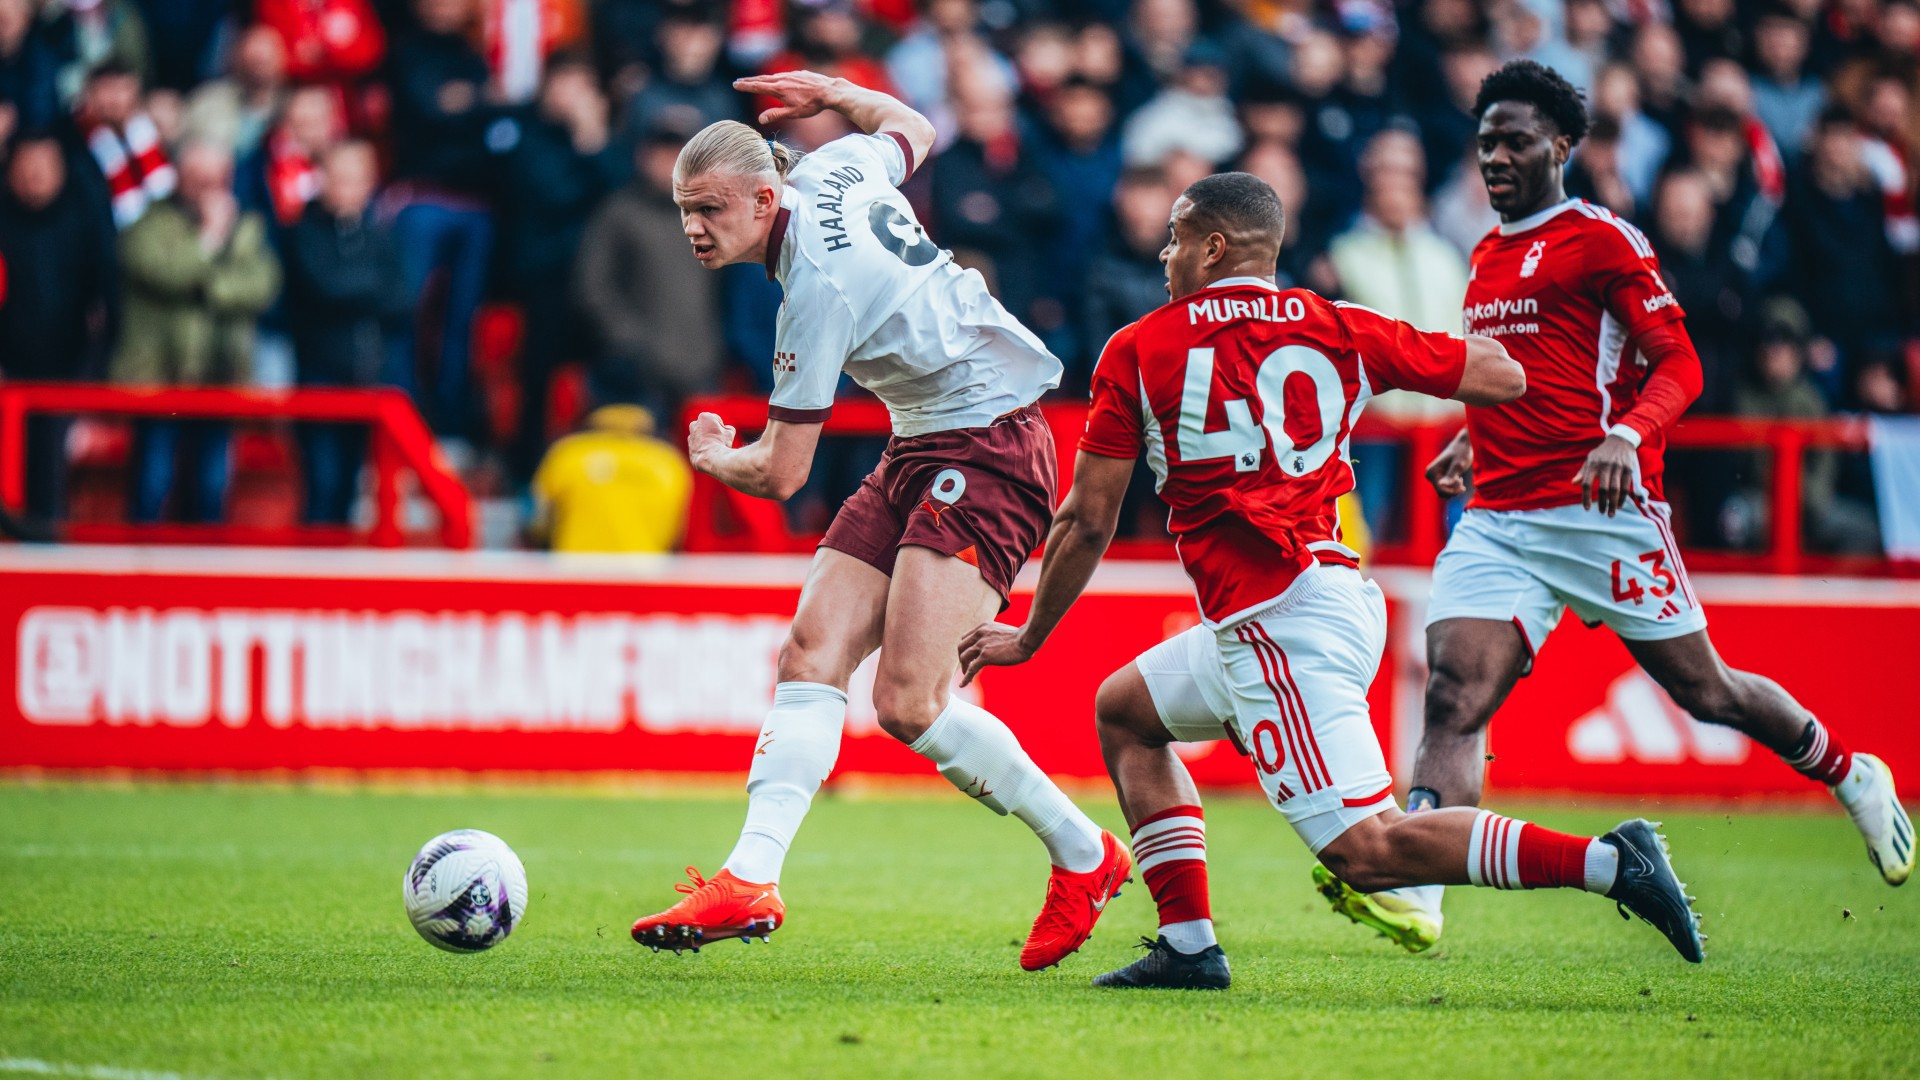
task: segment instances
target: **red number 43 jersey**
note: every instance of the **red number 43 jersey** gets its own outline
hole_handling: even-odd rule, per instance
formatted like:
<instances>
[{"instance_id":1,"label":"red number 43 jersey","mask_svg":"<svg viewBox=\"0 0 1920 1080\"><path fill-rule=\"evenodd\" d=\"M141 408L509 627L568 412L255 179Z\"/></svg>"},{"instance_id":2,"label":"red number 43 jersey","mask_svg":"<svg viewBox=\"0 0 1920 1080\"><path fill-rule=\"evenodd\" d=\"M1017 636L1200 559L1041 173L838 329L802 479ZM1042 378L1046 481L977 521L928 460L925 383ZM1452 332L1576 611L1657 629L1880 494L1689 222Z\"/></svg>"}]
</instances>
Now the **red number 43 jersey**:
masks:
<instances>
[{"instance_id":1,"label":"red number 43 jersey","mask_svg":"<svg viewBox=\"0 0 1920 1080\"><path fill-rule=\"evenodd\" d=\"M1109 457L1134 458L1144 449L1161 495L1171 508L1169 525L1185 570L1194 583L1201 614L1210 626L1226 625L1253 614L1281 595L1316 558L1353 563L1353 553L1340 544L1335 501L1355 485L1346 449L1352 428L1369 396L1392 387L1448 398L1458 390L1466 359L1462 338L1424 332L1363 307L1333 303L1303 289L1280 290L1258 278L1233 278L1168 304L1116 333L1105 348L1093 378L1091 412L1080 450Z\"/></svg>"}]
</instances>

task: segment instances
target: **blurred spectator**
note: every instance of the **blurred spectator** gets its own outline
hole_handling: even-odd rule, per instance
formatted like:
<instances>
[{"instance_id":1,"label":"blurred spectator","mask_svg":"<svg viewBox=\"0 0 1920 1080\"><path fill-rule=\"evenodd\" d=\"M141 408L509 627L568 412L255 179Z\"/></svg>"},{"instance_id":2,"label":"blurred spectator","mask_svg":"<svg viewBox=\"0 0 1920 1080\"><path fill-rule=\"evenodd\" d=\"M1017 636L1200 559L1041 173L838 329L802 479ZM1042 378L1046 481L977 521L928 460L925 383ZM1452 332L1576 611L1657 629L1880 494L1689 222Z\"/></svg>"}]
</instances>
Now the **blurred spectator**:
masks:
<instances>
[{"instance_id":1,"label":"blurred spectator","mask_svg":"<svg viewBox=\"0 0 1920 1080\"><path fill-rule=\"evenodd\" d=\"M1832 105L1820 116L1786 210L1794 254L1792 282L1810 317L1814 333L1837 346L1841 360L1857 360L1860 352L1890 344L1898 337L1897 256L1886 239L1884 198L1864 159L1860 134L1846 109ZM1839 398L1843 384L1852 384L1815 345L1815 375L1823 376L1830 398Z\"/></svg>"},{"instance_id":2,"label":"blurred spectator","mask_svg":"<svg viewBox=\"0 0 1920 1080\"><path fill-rule=\"evenodd\" d=\"M1826 100L1826 88L1806 67L1811 41L1811 28L1791 12L1783 9L1765 12L1755 24L1754 49L1758 67L1752 82L1754 112L1779 145L1782 155L1789 161L1796 160Z\"/></svg>"},{"instance_id":3,"label":"blurred spectator","mask_svg":"<svg viewBox=\"0 0 1920 1080\"><path fill-rule=\"evenodd\" d=\"M502 243L508 289L523 307L525 322L519 369L520 419L511 465L516 479L529 479L547 441L548 387L560 363L583 354L570 298L574 262L588 218L601 201L627 180L633 163L630 150L609 141L609 106L585 57L561 55L548 67L536 114L524 125L520 141L505 163Z\"/></svg>"},{"instance_id":4,"label":"blurred spectator","mask_svg":"<svg viewBox=\"0 0 1920 1080\"><path fill-rule=\"evenodd\" d=\"M1745 51L1745 38L1734 0L1675 0L1674 24L1683 48L1688 71L1697 73L1708 60L1740 57Z\"/></svg>"},{"instance_id":5,"label":"blurred spectator","mask_svg":"<svg viewBox=\"0 0 1920 1080\"><path fill-rule=\"evenodd\" d=\"M282 248L286 274L285 307L291 327L299 386L310 387L366 387L382 382L386 336L407 314L399 256L388 231L369 211L379 174L373 148L364 142L348 141L328 147L319 158L319 192L287 234ZM302 424L299 430L305 491L304 518L308 523L345 524L349 518L366 441L365 426L353 424Z\"/></svg>"},{"instance_id":6,"label":"blurred spectator","mask_svg":"<svg viewBox=\"0 0 1920 1080\"><path fill-rule=\"evenodd\" d=\"M1593 120L1587 136L1579 146L1565 174L1565 187L1569 196L1588 199L1630 220L1637 218L1637 204L1631 188L1620 169L1620 127L1611 117L1599 116Z\"/></svg>"},{"instance_id":7,"label":"blurred spectator","mask_svg":"<svg viewBox=\"0 0 1920 1080\"><path fill-rule=\"evenodd\" d=\"M1123 155L1128 166L1158 163L1178 151L1213 165L1223 164L1238 153L1244 140L1233 106L1226 97L1227 81L1224 52L1209 42L1197 42L1189 51L1177 77L1128 119L1122 133Z\"/></svg>"},{"instance_id":8,"label":"blurred spectator","mask_svg":"<svg viewBox=\"0 0 1920 1080\"><path fill-rule=\"evenodd\" d=\"M1578 90L1591 91L1598 72L1608 57L1611 33L1616 29L1606 0L1565 0L1561 31L1530 51L1530 57L1556 69Z\"/></svg>"},{"instance_id":9,"label":"blurred spectator","mask_svg":"<svg viewBox=\"0 0 1920 1080\"><path fill-rule=\"evenodd\" d=\"M1467 266L1458 251L1434 231L1428 218L1419 170L1381 160L1368 170L1365 181L1364 214L1354 227L1331 242L1330 257L1345 297L1431 332L1457 331L1467 283ZM1384 133L1375 143L1383 150L1410 136L1397 132Z\"/></svg>"},{"instance_id":10,"label":"blurred spectator","mask_svg":"<svg viewBox=\"0 0 1920 1080\"><path fill-rule=\"evenodd\" d=\"M240 160L236 172L236 194L242 209L259 213L267 221L269 242L277 255L285 256L285 232L296 224L320 188L319 164L329 148L343 136L343 122L338 110L339 94L332 88L312 84L293 91L269 133L252 154ZM286 298L284 293L257 321L252 382L260 387L285 388L295 382L295 358Z\"/></svg>"},{"instance_id":11,"label":"blurred spectator","mask_svg":"<svg viewBox=\"0 0 1920 1080\"><path fill-rule=\"evenodd\" d=\"M1119 145L1113 133L1113 106L1104 91L1076 77L1058 87L1047 101L1047 125L1032 145L1035 158L1058 192L1098 193L1114 191L1122 167ZM1059 241L1050 248L1048 274L1059 295L1071 293L1070 283L1086 280L1090 265L1106 245L1107 226L1112 212L1105 200L1084 197L1062 200ZM1070 362L1083 358L1082 369L1088 369L1105 339L1076 337L1059 343L1055 351Z\"/></svg>"},{"instance_id":12,"label":"blurred spectator","mask_svg":"<svg viewBox=\"0 0 1920 1080\"><path fill-rule=\"evenodd\" d=\"M1913 122L1913 96L1906 83L1897 77L1885 74L1868 82L1858 112L1862 158L1883 192L1886 237L1895 251L1906 257L1920 250L1920 215L1916 215L1914 189L1916 146L1910 129Z\"/></svg>"},{"instance_id":13,"label":"blurred spectator","mask_svg":"<svg viewBox=\"0 0 1920 1080\"><path fill-rule=\"evenodd\" d=\"M549 449L532 482L534 513L527 531L534 544L558 552L664 553L677 548L684 530L692 488L692 470L676 447L655 437L655 419L645 408L630 404L603 404L586 419L585 430L561 438Z\"/></svg>"},{"instance_id":14,"label":"blurred spectator","mask_svg":"<svg viewBox=\"0 0 1920 1080\"><path fill-rule=\"evenodd\" d=\"M152 202L172 194L178 179L153 120L141 106L139 78L129 66L107 61L90 74L75 121L96 169L96 178L111 206L112 220L122 230L139 220Z\"/></svg>"},{"instance_id":15,"label":"blurred spectator","mask_svg":"<svg viewBox=\"0 0 1920 1080\"><path fill-rule=\"evenodd\" d=\"M1668 129L1648 118L1640 107L1640 82L1631 66L1615 62L1602 68L1596 79L1592 105L1594 116L1612 121L1619 131L1616 159L1617 167L1636 205L1650 205L1654 183L1671 152L1674 139Z\"/></svg>"},{"instance_id":16,"label":"blurred spectator","mask_svg":"<svg viewBox=\"0 0 1920 1080\"><path fill-rule=\"evenodd\" d=\"M864 30L851 0L815 0L798 6L788 48L773 56L763 67L765 74L804 68L832 76L844 78L858 85L892 94L897 94L883 63L863 53ZM765 97L756 100L753 107L756 114L779 104Z\"/></svg>"},{"instance_id":17,"label":"blurred spectator","mask_svg":"<svg viewBox=\"0 0 1920 1080\"><path fill-rule=\"evenodd\" d=\"M1190 49L1199 38L1200 22L1198 9L1194 0L1133 0L1125 31L1125 45L1145 74L1161 85L1175 81L1188 63Z\"/></svg>"},{"instance_id":18,"label":"blurred spectator","mask_svg":"<svg viewBox=\"0 0 1920 1080\"><path fill-rule=\"evenodd\" d=\"M659 67L650 75L635 76L645 83L631 99L626 114L627 131L634 136L646 132L670 112L682 117L675 124L692 123L696 129L721 119L733 118L740 110L741 99L718 66L724 39L722 25L703 9L675 9L664 14L658 29Z\"/></svg>"},{"instance_id":19,"label":"blurred spectator","mask_svg":"<svg viewBox=\"0 0 1920 1080\"><path fill-rule=\"evenodd\" d=\"M997 73L990 72L955 86L960 136L932 164L932 195L935 238L952 249L963 264L980 268L1003 306L1043 336L1058 327L1060 320L1034 320L1034 306L1047 292L1043 257L1058 235L1061 195L1019 136L1011 92L999 83Z\"/></svg>"},{"instance_id":20,"label":"blurred spectator","mask_svg":"<svg viewBox=\"0 0 1920 1080\"><path fill-rule=\"evenodd\" d=\"M1446 53L1441 59L1445 92L1416 102L1415 109L1426 159L1438 166L1427 179L1430 193L1449 180L1452 163L1460 163L1463 152L1474 144L1479 122L1471 111L1480 83L1498 67L1499 61L1491 51L1483 48L1462 49Z\"/></svg>"},{"instance_id":21,"label":"blurred spectator","mask_svg":"<svg viewBox=\"0 0 1920 1080\"><path fill-rule=\"evenodd\" d=\"M148 36L139 11L130 0L46 0L41 14L48 41L52 45L61 64L58 85L62 101L70 104L78 99L91 74L104 65L120 67L134 75L136 91L145 84L150 73Z\"/></svg>"},{"instance_id":22,"label":"blurred spectator","mask_svg":"<svg viewBox=\"0 0 1920 1080\"><path fill-rule=\"evenodd\" d=\"M58 62L55 54L36 28L32 0L0 0L0 143L19 131L37 131L52 125L59 113L59 97L57 91Z\"/></svg>"},{"instance_id":23,"label":"blurred spectator","mask_svg":"<svg viewBox=\"0 0 1920 1080\"><path fill-rule=\"evenodd\" d=\"M1678 34L1670 24L1657 20L1650 20L1641 24L1633 43L1631 61L1640 81L1639 109L1666 130L1670 137L1678 138L1687 110L1691 89L1687 76L1686 58Z\"/></svg>"},{"instance_id":24,"label":"blurred spectator","mask_svg":"<svg viewBox=\"0 0 1920 1080\"><path fill-rule=\"evenodd\" d=\"M418 346L421 341L437 344L431 393L415 392L422 409L437 432L458 439L470 438L475 419L470 378L472 324L485 288L495 229L487 205L493 162L486 138L498 114L488 66L467 38L473 22L473 0L413 0L418 29L397 39L389 57L395 182L382 198L398 206L391 219L410 301L421 316L429 276L444 270L445 288L435 325L418 316L395 340L389 379L412 392L425 365Z\"/></svg>"},{"instance_id":25,"label":"blurred spectator","mask_svg":"<svg viewBox=\"0 0 1920 1080\"><path fill-rule=\"evenodd\" d=\"M271 303L279 287L279 266L268 247L265 222L257 214L241 212L232 193L232 158L223 148L199 143L182 152L179 192L160 202L120 237L120 254L125 283L124 330L110 368L115 382L139 386L229 386L245 381L251 353L254 318ZM189 521L221 521L227 477L228 426L208 421L146 421L136 425L133 457L134 489L129 517L136 522L159 521L173 487L176 455L183 453L189 458L184 509Z\"/></svg>"},{"instance_id":26,"label":"blurred spectator","mask_svg":"<svg viewBox=\"0 0 1920 1080\"><path fill-rule=\"evenodd\" d=\"M284 43L286 73L295 81L342 89L376 72L386 52L387 35L369 0L256 0L257 25L275 30Z\"/></svg>"},{"instance_id":27,"label":"blurred spectator","mask_svg":"<svg viewBox=\"0 0 1920 1080\"><path fill-rule=\"evenodd\" d=\"M919 0L921 15L913 31L905 36L886 54L887 75L900 92L902 99L933 121L937 133L936 152L943 150L952 137L954 125L947 83L948 73L957 53L965 53L964 63L982 55L998 68L1008 86L1019 85L1014 64L993 51L978 31L979 13L977 0Z\"/></svg>"},{"instance_id":28,"label":"blurred spectator","mask_svg":"<svg viewBox=\"0 0 1920 1080\"><path fill-rule=\"evenodd\" d=\"M1826 399L1807 374L1808 325L1805 313L1790 299L1768 304L1752 369L1734 388L1733 414L1758 419L1823 419L1833 412ZM1816 550L1871 554L1879 549L1878 523L1870 507L1838 494L1840 459L1834 451L1808 451L1803 465L1801 510L1810 545ZM1771 514L1770 497L1773 454L1756 452L1741 473L1744 485L1722 510L1723 532L1733 547L1759 547L1768 533Z\"/></svg>"},{"instance_id":29,"label":"blurred spectator","mask_svg":"<svg viewBox=\"0 0 1920 1080\"><path fill-rule=\"evenodd\" d=\"M181 95L212 75L218 62L216 43L233 7L231 0L135 0L148 38L152 63L148 85Z\"/></svg>"},{"instance_id":30,"label":"blurred spectator","mask_svg":"<svg viewBox=\"0 0 1920 1080\"><path fill-rule=\"evenodd\" d=\"M1467 265L1458 251L1430 227L1419 172L1396 157L1418 153L1418 141L1402 132L1384 132L1369 149L1363 215L1350 231L1335 239L1328 254L1344 294L1349 299L1431 332L1458 331L1467 284ZM1395 442L1356 441L1353 452L1356 490L1373 536L1398 536L1404 448ZM1385 415L1409 420L1459 415L1457 404L1402 391L1388 391L1375 398L1370 407Z\"/></svg>"},{"instance_id":31,"label":"blurred spectator","mask_svg":"<svg viewBox=\"0 0 1920 1080\"><path fill-rule=\"evenodd\" d=\"M570 49L582 40L586 23L585 0L486 0L481 7L485 51L501 101L518 106L534 100L543 84L547 61L556 54Z\"/></svg>"},{"instance_id":32,"label":"blurred spectator","mask_svg":"<svg viewBox=\"0 0 1920 1080\"><path fill-rule=\"evenodd\" d=\"M666 127L650 132L636 151L636 180L607 199L588 224L571 279L575 297L597 351L593 379L596 385L634 388L625 395L647 406L658 416L677 419L685 396L717 390L722 347L712 328L719 322L718 279L694 262L672 194L672 170L680 148L698 127ZM751 356L763 368L771 360L771 342L764 353Z\"/></svg>"},{"instance_id":33,"label":"blurred spectator","mask_svg":"<svg viewBox=\"0 0 1920 1080\"><path fill-rule=\"evenodd\" d=\"M1296 151L1307 174L1309 187L1315 192L1328 221L1339 228L1358 207L1358 191L1354 180L1357 169L1356 126L1351 113L1336 93L1343 76L1344 60L1338 40L1322 29L1305 31L1294 43L1292 81L1300 97L1305 122Z\"/></svg>"},{"instance_id":34,"label":"blurred spectator","mask_svg":"<svg viewBox=\"0 0 1920 1080\"><path fill-rule=\"evenodd\" d=\"M230 74L201 84L188 99L183 120L186 139L226 145L240 160L255 152L286 98L287 58L281 34L268 26L256 25L243 32L233 47Z\"/></svg>"},{"instance_id":35,"label":"blurred spectator","mask_svg":"<svg viewBox=\"0 0 1920 1080\"><path fill-rule=\"evenodd\" d=\"M292 226L319 192L318 164L329 148L345 134L337 106L337 95L325 87L307 86L294 91L255 152L239 161L236 191L244 209L259 211L276 231Z\"/></svg>"},{"instance_id":36,"label":"blurred spectator","mask_svg":"<svg viewBox=\"0 0 1920 1080\"><path fill-rule=\"evenodd\" d=\"M1755 286L1764 287L1781 268L1783 253L1774 227L1785 178L1774 173L1777 157L1756 158L1749 138L1753 131L1746 119L1728 107L1712 106L1697 111L1686 127L1687 164L1705 180L1716 206L1711 244L1716 252L1725 252Z\"/></svg>"},{"instance_id":37,"label":"blurred spectator","mask_svg":"<svg viewBox=\"0 0 1920 1080\"><path fill-rule=\"evenodd\" d=\"M1740 328L1752 301L1743 275L1724 248L1713 242L1715 211L1711 181L1695 170L1677 170L1664 177L1657 191L1650 238L1660 261L1660 273L1686 314L1686 326L1700 356L1703 372L1703 389L1693 408L1702 413L1721 413L1729 409L1734 382L1747 352Z\"/></svg>"},{"instance_id":38,"label":"blurred spectator","mask_svg":"<svg viewBox=\"0 0 1920 1080\"><path fill-rule=\"evenodd\" d=\"M6 165L6 190L0 198L0 343L0 379L90 380L102 377L117 318L118 289L111 227L69 176L64 148L51 134L26 132L13 139ZM65 508L66 437L70 421L63 417L34 415L27 420L26 510L41 520L61 518Z\"/></svg>"},{"instance_id":39,"label":"blurred spectator","mask_svg":"<svg viewBox=\"0 0 1920 1080\"><path fill-rule=\"evenodd\" d=\"M1094 361L1113 332L1168 302L1165 273L1158 256L1168 240L1168 218L1177 193L1168 188L1164 171L1148 166L1126 170L1115 186L1111 202L1116 227L1106 248L1091 262L1083 292L1082 333ZM1091 371L1091 365L1075 373L1082 387Z\"/></svg>"},{"instance_id":40,"label":"blurred spectator","mask_svg":"<svg viewBox=\"0 0 1920 1080\"><path fill-rule=\"evenodd\" d=\"M1305 287L1324 295L1338 294L1339 282L1326 255L1327 237L1321 227L1302 168L1296 156L1280 143L1265 143L1251 148L1239 162L1238 168L1266 181L1280 198L1284 215L1284 229L1277 267L1277 282L1283 287Z\"/></svg>"},{"instance_id":41,"label":"blurred spectator","mask_svg":"<svg viewBox=\"0 0 1920 1080\"><path fill-rule=\"evenodd\" d=\"M1451 172L1451 177L1433 197L1431 217L1436 230L1464 256L1469 256L1480 240L1501 223L1498 213L1492 209L1478 165L1476 148L1469 146L1461 161Z\"/></svg>"}]
</instances>

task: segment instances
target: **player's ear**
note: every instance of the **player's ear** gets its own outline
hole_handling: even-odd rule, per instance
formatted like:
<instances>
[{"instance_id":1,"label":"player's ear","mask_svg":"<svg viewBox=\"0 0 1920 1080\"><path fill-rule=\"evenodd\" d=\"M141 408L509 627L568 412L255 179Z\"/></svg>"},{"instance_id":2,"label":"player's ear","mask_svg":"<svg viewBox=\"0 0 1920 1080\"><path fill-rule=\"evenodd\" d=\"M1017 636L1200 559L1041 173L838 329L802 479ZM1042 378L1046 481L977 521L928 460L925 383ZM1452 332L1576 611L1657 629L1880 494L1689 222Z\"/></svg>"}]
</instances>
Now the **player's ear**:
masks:
<instances>
[{"instance_id":1,"label":"player's ear","mask_svg":"<svg viewBox=\"0 0 1920 1080\"><path fill-rule=\"evenodd\" d=\"M1203 266L1209 268L1224 260L1228 244L1227 239L1222 233L1214 232L1208 235L1206 241L1206 252Z\"/></svg>"},{"instance_id":2,"label":"player's ear","mask_svg":"<svg viewBox=\"0 0 1920 1080\"><path fill-rule=\"evenodd\" d=\"M1564 166L1570 158L1573 145L1573 141L1568 135L1558 134L1552 138L1553 158L1556 166Z\"/></svg>"}]
</instances>

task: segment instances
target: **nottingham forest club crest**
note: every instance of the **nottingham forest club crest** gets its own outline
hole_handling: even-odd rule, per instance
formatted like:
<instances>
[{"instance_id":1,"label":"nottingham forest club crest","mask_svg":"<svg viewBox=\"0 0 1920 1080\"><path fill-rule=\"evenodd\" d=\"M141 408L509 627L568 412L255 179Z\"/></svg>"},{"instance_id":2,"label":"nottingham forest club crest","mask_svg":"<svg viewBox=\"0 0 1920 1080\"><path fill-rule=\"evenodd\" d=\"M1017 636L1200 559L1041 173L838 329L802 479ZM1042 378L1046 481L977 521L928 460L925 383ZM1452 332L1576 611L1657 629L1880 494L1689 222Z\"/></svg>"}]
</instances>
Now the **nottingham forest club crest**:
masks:
<instances>
[{"instance_id":1,"label":"nottingham forest club crest","mask_svg":"<svg viewBox=\"0 0 1920 1080\"><path fill-rule=\"evenodd\" d=\"M1527 278L1533 277L1543 257L1545 249L1545 244L1543 240L1536 240L1529 248L1523 260L1519 273L1520 277Z\"/></svg>"}]
</instances>

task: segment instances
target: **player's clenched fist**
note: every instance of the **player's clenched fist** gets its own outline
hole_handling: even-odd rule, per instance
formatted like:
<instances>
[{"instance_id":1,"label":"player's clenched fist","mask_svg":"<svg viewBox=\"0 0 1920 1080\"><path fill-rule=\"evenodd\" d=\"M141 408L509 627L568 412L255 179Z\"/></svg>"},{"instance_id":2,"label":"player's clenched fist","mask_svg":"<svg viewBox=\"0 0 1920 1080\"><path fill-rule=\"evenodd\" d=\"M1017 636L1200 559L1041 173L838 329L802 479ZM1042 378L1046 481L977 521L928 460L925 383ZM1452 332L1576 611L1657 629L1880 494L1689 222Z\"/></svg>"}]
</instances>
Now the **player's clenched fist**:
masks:
<instances>
[{"instance_id":1,"label":"player's clenched fist","mask_svg":"<svg viewBox=\"0 0 1920 1080\"><path fill-rule=\"evenodd\" d=\"M1442 498L1451 498L1464 493L1471 473L1473 458L1471 446L1467 433L1463 430L1428 466L1425 472L1426 478Z\"/></svg>"},{"instance_id":2,"label":"player's clenched fist","mask_svg":"<svg viewBox=\"0 0 1920 1080\"><path fill-rule=\"evenodd\" d=\"M735 427L726 424L713 412L702 412L689 425L687 445L690 463L698 471L710 473L712 460L732 447L736 434Z\"/></svg>"},{"instance_id":3,"label":"player's clenched fist","mask_svg":"<svg viewBox=\"0 0 1920 1080\"><path fill-rule=\"evenodd\" d=\"M842 84L840 80L809 71L802 70L736 79L733 87L740 92L770 96L784 103L785 107L766 110L759 115L759 123L764 126L784 120L807 118L834 107Z\"/></svg>"},{"instance_id":4,"label":"player's clenched fist","mask_svg":"<svg viewBox=\"0 0 1920 1080\"><path fill-rule=\"evenodd\" d=\"M1023 642L1022 629L995 622L988 622L970 631L961 641L959 652L962 669L961 686L969 684L981 669L987 666L1013 666L1023 663L1032 657L1034 650Z\"/></svg>"}]
</instances>

